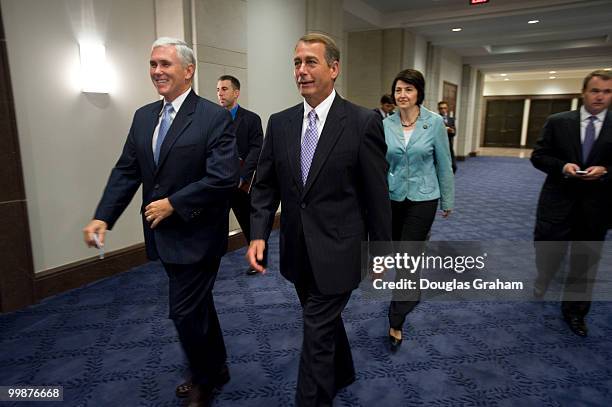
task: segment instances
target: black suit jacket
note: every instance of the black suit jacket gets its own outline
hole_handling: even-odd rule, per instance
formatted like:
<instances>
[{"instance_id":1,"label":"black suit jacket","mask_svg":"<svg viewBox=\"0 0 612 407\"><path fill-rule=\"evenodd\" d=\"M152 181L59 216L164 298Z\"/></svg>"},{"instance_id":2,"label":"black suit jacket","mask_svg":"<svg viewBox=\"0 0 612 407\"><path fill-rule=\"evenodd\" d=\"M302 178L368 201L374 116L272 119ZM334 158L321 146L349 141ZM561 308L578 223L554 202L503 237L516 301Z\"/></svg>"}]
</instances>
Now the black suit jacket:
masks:
<instances>
[{"instance_id":1,"label":"black suit jacket","mask_svg":"<svg viewBox=\"0 0 612 407\"><path fill-rule=\"evenodd\" d=\"M268 239L276 210L282 203L280 238L280 268L283 275L294 283L298 281L303 259L307 256L318 288L324 294L329 295L349 292L361 282L360 261L361 242L369 239L373 241L391 241L391 214L387 180L386 146L381 119L372 111L355 105L336 95L329 112L313 158L306 184L302 184L300 160L301 136L304 111L302 103L270 117L251 197L252 210L251 225L253 239Z\"/></svg>"},{"instance_id":2,"label":"black suit jacket","mask_svg":"<svg viewBox=\"0 0 612 407\"><path fill-rule=\"evenodd\" d=\"M455 118L453 117L447 116L446 118L445 125L454 129L455 131ZM449 142L456 134L456 132L452 132L452 133L447 131L447 134L449 138Z\"/></svg>"},{"instance_id":3,"label":"black suit jacket","mask_svg":"<svg viewBox=\"0 0 612 407\"><path fill-rule=\"evenodd\" d=\"M546 229L546 224L562 221L571 222L574 211L576 205L581 205L581 210L590 212L598 218L600 223L604 223L610 211L610 189L612 185L610 181L610 173L612 173L612 114L608 111L598 137L588 157L583 157L580 135L580 112L576 110L554 114L547 119L531 157L531 161L536 168L548 174L542 189L538 205L538 216L536 233L539 227L541 231ZM561 171L566 163L574 163L585 169L591 166L605 166L609 174L596 181L584 181L565 177Z\"/></svg>"},{"instance_id":4,"label":"black suit jacket","mask_svg":"<svg viewBox=\"0 0 612 407\"><path fill-rule=\"evenodd\" d=\"M111 229L132 198L139 186L143 185L141 212L147 253L150 259L161 258L163 262L181 264L193 264L208 256L221 256L227 248L229 197L238 180L238 161L235 139L231 126L231 116L228 111L209 101L199 97L192 91L188 95L175 117L162 145L158 165L153 162L152 138L164 101L158 101L142 107L136 111L122 154L112 171L94 218L105 221ZM168 197L175 211L152 230L142 214L148 203Z\"/></svg>"},{"instance_id":5,"label":"black suit jacket","mask_svg":"<svg viewBox=\"0 0 612 407\"><path fill-rule=\"evenodd\" d=\"M250 182L256 168L263 141L263 131L260 117L256 114L239 106L234 121L234 129L236 136L237 145L239 158L243 161L240 169L240 177L245 181Z\"/></svg>"}]
</instances>

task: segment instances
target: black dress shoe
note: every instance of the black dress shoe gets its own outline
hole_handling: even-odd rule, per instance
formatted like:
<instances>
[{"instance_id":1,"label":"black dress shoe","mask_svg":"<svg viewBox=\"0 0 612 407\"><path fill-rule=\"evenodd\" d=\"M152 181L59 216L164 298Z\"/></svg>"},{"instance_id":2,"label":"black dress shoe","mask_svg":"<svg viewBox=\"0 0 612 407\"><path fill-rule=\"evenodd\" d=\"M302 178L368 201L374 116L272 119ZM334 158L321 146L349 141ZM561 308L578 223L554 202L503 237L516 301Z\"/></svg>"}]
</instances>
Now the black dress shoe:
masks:
<instances>
[{"instance_id":1,"label":"black dress shoe","mask_svg":"<svg viewBox=\"0 0 612 407\"><path fill-rule=\"evenodd\" d=\"M542 287L537 285L534 285L533 290L533 296L534 298L539 300L543 298L545 294L546 290Z\"/></svg>"},{"instance_id":2,"label":"black dress shoe","mask_svg":"<svg viewBox=\"0 0 612 407\"><path fill-rule=\"evenodd\" d=\"M219 389L230 380L229 370L227 365L223 365L216 377L214 379L212 384L215 388ZM194 385L191 380L187 380L187 381L177 386L175 393L177 397L181 398L185 398L189 396L191 392Z\"/></svg>"},{"instance_id":3,"label":"black dress shoe","mask_svg":"<svg viewBox=\"0 0 612 407\"><path fill-rule=\"evenodd\" d=\"M249 276L258 274L259 273L255 270L251 268L248 268L246 271L246 275L250 275Z\"/></svg>"},{"instance_id":4,"label":"black dress shoe","mask_svg":"<svg viewBox=\"0 0 612 407\"><path fill-rule=\"evenodd\" d=\"M399 339L391 335L389 335L389 338L390 348L392 352L396 352L399 348L402 342L402 339Z\"/></svg>"},{"instance_id":5,"label":"black dress shoe","mask_svg":"<svg viewBox=\"0 0 612 407\"><path fill-rule=\"evenodd\" d=\"M354 375L351 376L344 379L339 380L337 384L336 385L337 390L339 390L350 385L355 382L356 379Z\"/></svg>"},{"instance_id":6,"label":"black dress shoe","mask_svg":"<svg viewBox=\"0 0 612 407\"><path fill-rule=\"evenodd\" d=\"M575 316L564 316L564 320L568 325L571 331L575 334L582 337L586 337L588 330L585 322L583 317Z\"/></svg>"},{"instance_id":7,"label":"black dress shoe","mask_svg":"<svg viewBox=\"0 0 612 407\"><path fill-rule=\"evenodd\" d=\"M214 387L210 385L198 384L193 384L189 397L185 402L184 406L191 407L209 407L214 399Z\"/></svg>"}]
</instances>

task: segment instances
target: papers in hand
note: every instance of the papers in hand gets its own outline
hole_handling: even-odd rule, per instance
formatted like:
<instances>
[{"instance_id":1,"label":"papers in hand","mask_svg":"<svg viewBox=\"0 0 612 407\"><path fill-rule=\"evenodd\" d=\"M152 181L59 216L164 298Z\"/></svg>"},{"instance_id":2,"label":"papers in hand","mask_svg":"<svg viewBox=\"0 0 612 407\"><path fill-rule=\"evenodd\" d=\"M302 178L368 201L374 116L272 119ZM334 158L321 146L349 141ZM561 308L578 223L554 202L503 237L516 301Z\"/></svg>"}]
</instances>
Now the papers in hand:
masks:
<instances>
[{"instance_id":1,"label":"papers in hand","mask_svg":"<svg viewBox=\"0 0 612 407\"><path fill-rule=\"evenodd\" d=\"M99 259L104 259L104 248L100 242L99 238L97 233L93 233L93 238L95 245L98 250L98 255Z\"/></svg>"}]
</instances>

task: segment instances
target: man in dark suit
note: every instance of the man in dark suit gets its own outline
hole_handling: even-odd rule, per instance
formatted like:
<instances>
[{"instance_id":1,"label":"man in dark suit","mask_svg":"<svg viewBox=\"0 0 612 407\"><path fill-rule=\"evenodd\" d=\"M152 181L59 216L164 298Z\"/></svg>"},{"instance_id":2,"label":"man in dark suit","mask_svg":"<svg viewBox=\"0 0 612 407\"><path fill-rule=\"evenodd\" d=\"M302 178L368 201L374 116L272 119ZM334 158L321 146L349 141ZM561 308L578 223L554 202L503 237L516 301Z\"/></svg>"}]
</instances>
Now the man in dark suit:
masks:
<instances>
[{"instance_id":1,"label":"man in dark suit","mask_svg":"<svg viewBox=\"0 0 612 407\"><path fill-rule=\"evenodd\" d=\"M181 344L187 357L192 376L192 381L177 387L177 396L192 394L188 402L190 406L206 405L212 397L214 387L229 381L226 363L226 351L212 295L212 291L221 258L227 247L229 198L238 181L238 160L234 136L231 129L231 116L225 109L196 95L191 88L195 65L194 53L182 40L161 37L153 44L150 61L150 76L158 92L165 99L144 106L137 110L121 156L113 169L93 219L83 230L85 243L91 246L104 243L106 231L111 229L141 184L143 186L141 211L148 258L161 260L169 279L169 316L175 324Z\"/></svg>"},{"instance_id":2,"label":"man in dark suit","mask_svg":"<svg viewBox=\"0 0 612 407\"><path fill-rule=\"evenodd\" d=\"M453 143L456 133L455 122L455 118L449 115L449 111L448 102L444 101L440 101L438 104L438 110L444 121L446 127L449 143L450 152L452 165L452 170L454 174L457 169Z\"/></svg>"},{"instance_id":3,"label":"man in dark suit","mask_svg":"<svg viewBox=\"0 0 612 407\"><path fill-rule=\"evenodd\" d=\"M383 120L394 113L395 105L392 96L388 94L386 94L381 97L380 102L380 107L373 109Z\"/></svg>"},{"instance_id":4,"label":"man in dark suit","mask_svg":"<svg viewBox=\"0 0 612 407\"><path fill-rule=\"evenodd\" d=\"M263 132L260 116L242 107L237 103L240 95L240 81L232 75L224 75L218 78L217 87L217 97L220 105L229 110L232 116L240 161L240 181L238 187L232 192L231 201L231 207L245 237L247 246L250 242L250 187L261 149L263 138ZM250 275L258 274L253 268L248 268L245 274Z\"/></svg>"},{"instance_id":5,"label":"man in dark suit","mask_svg":"<svg viewBox=\"0 0 612 407\"><path fill-rule=\"evenodd\" d=\"M339 73L339 50L332 39L322 34L307 34L298 41L294 55L294 74L303 102L270 117L251 198L252 206L251 220L252 240L246 256L252 267L262 273L265 268L260 264L276 210L282 203L280 237L280 269L282 274L294 284L303 310L303 341L297 384L296 401L298 406L331 406L337 391L355 380L351 351L341 316L352 291L361 281L360 262L361 241L391 241L391 214L387 183L386 147L381 120L373 111L354 105L337 95L333 84Z\"/></svg>"},{"instance_id":6,"label":"man in dark suit","mask_svg":"<svg viewBox=\"0 0 612 407\"><path fill-rule=\"evenodd\" d=\"M536 264L538 273L534 286L534 297L542 298L551 279L560 266L571 240L569 271L565 284L562 305L563 316L570 329L579 336L587 336L587 327L584 319L589 310L592 287L600 257L602 243L606 234L606 220L612 204L609 192L611 185L608 172L612 171L612 116L608 109L612 96L612 80L608 71L593 71L584 79L582 92L583 105L579 110L555 114L549 117L536 144L531 160L534 166L548 174L539 198L534 236L536 247Z\"/></svg>"}]
</instances>

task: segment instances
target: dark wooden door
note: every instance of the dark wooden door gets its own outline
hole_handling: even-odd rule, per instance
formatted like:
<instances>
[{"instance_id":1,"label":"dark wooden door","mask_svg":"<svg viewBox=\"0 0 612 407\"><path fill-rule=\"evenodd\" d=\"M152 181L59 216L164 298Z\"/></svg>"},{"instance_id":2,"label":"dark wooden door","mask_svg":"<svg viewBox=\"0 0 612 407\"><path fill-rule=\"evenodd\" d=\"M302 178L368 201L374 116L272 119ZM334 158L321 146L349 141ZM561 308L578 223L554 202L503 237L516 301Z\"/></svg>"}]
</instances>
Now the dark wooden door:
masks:
<instances>
[{"instance_id":1,"label":"dark wooden door","mask_svg":"<svg viewBox=\"0 0 612 407\"><path fill-rule=\"evenodd\" d=\"M448 103L449 111L449 115L452 117L456 117L456 110L457 94L458 86L449 82L443 81L443 100Z\"/></svg>"},{"instance_id":2,"label":"dark wooden door","mask_svg":"<svg viewBox=\"0 0 612 407\"><path fill-rule=\"evenodd\" d=\"M521 132L523 116L524 102L523 98L516 100L487 100L485 126L484 147L520 147Z\"/></svg>"},{"instance_id":3,"label":"dark wooden door","mask_svg":"<svg viewBox=\"0 0 612 407\"><path fill-rule=\"evenodd\" d=\"M533 148L541 132L541 130L547 118L552 114L570 110L571 108L572 99L565 98L561 99L551 99L531 100L527 139L526 143L528 148Z\"/></svg>"}]
</instances>

